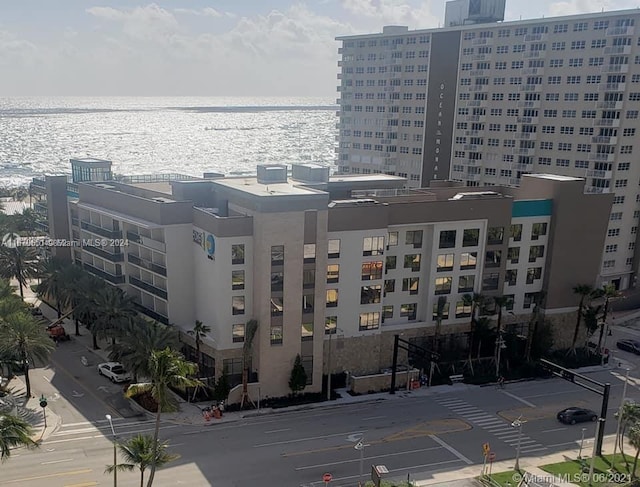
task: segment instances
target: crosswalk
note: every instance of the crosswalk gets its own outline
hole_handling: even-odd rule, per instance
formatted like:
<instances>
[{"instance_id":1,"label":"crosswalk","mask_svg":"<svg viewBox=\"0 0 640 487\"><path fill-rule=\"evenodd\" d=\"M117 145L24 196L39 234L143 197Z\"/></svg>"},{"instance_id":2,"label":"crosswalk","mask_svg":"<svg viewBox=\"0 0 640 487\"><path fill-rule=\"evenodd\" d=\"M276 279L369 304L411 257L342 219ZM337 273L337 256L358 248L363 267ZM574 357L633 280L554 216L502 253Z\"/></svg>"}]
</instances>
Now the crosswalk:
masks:
<instances>
[{"instance_id":1,"label":"crosswalk","mask_svg":"<svg viewBox=\"0 0 640 487\"><path fill-rule=\"evenodd\" d=\"M436 398L436 402L442 406L447 408L454 412L476 427L481 428L494 436L499 440L513 447L517 447L519 433L517 428L512 427L510 423L501 418L486 412L477 407L457 398L443 398ZM520 441L520 452L527 453L545 450L548 449L538 442L523 434Z\"/></svg>"},{"instance_id":2,"label":"crosswalk","mask_svg":"<svg viewBox=\"0 0 640 487\"><path fill-rule=\"evenodd\" d=\"M96 421L89 421L74 423L65 423L45 441L48 444L63 443L79 441L94 440L102 438L110 439L112 435L111 427L107 420L100 420ZM119 437L128 437L138 433L151 434L154 429L154 420L133 420L130 418L112 418L114 428ZM161 424L161 430L178 427L176 425L166 424Z\"/></svg>"}]
</instances>

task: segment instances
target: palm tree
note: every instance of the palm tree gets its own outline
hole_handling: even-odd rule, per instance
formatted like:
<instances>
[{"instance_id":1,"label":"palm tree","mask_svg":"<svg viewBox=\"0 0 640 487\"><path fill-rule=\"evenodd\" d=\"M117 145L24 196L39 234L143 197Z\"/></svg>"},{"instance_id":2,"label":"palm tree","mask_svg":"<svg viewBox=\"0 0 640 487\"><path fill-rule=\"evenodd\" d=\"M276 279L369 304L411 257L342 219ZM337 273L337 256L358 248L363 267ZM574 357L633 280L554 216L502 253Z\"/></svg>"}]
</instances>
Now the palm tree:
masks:
<instances>
[{"instance_id":1,"label":"palm tree","mask_svg":"<svg viewBox=\"0 0 640 487\"><path fill-rule=\"evenodd\" d=\"M631 472L631 478L634 479L636 478L636 470L638 459L640 455L640 423L636 423L628 430L628 436L630 444L635 448L636 452L634 458L633 466Z\"/></svg>"},{"instance_id":2,"label":"palm tree","mask_svg":"<svg viewBox=\"0 0 640 487\"><path fill-rule=\"evenodd\" d=\"M187 331L187 333L195 338L195 342L197 355L197 365L200 367L201 363L200 344L202 343L202 339L209 333L211 332L211 328L200 321L196 320L194 326L192 330Z\"/></svg>"},{"instance_id":3,"label":"palm tree","mask_svg":"<svg viewBox=\"0 0 640 487\"><path fill-rule=\"evenodd\" d=\"M439 296L437 301L436 308L436 326L434 332L434 348L435 353L439 353L440 345L440 335L442 322L445 308L447 301L445 296Z\"/></svg>"},{"instance_id":4,"label":"palm tree","mask_svg":"<svg viewBox=\"0 0 640 487\"><path fill-rule=\"evenodd\" d=\"M242 394L240 406L242 408L246 399L252 402L248 394L248 385L249 365L251 357L253 341L258 327L258 321L254 319L247 321L245 328L245 334L243 346L243 352L242 357L243 361L242 370ZM223 375L224 377L224 370Z\"/></svg>"},{"instance_id":5,"label":"palm tree","mask_svg":"<svg viewBox=\"0 0 640 487\"><path fill-rule=\"evenodd\" d=\"M31 397L31 389L29 377L29 370L31 365L37 361L46 362L50 352L56 347L47 335L44 328L39 320L28 314L20 312L9 315L4 322L4 326L0 327L0 353L6 356L10 356L21 363L23 368L26 388L26 395L27 399Z\"/></svg>"},{"instance_id":6,"label":"palm tree","mask_svg":"<svg viewBox=\"0 0 640 487\"><path fill-rule=\"evenodd\" d=\"M534 339L535 339L538 327L540 320L540 309L546 296L545 291L540 291L535 296L532 303L532 310L530 319L528 325L527 340L525 350L525 360L530 363Z\"/></svg>"},{"instance_id":7,"label":"palm tree","mask_svg":"<svg viewBox=\"0 0 640 487\"><path fill-rule=\"evenodd\" d=\"M79 315L76 310L84 298L83 293L87 273L79 266L75 265L68 265L61 269L61 285L62 289L61 294L62 306L68 312L72 313L75 323L75 335L80 337L79 326Z\"/></svg>"},{"instance_id":8,"label":"palm tree","mask_svg":"<svg viewBox=\"0 0 640 487\"><path fill-rule=\"evenodd\" d=\"M470 332L469 337L469 361L471 360L472 350L474 339L475 324L477 320L476 315L477 310L479 306L483 303L484 297L480 294L475 292L472 294L467 294L463 295L462 299L465 306L471 306Z\"/></svg>"},{"instance_id":9,"label":"palm tree","mask_svg":"<svg viewBox=\"0 0 640 487\"><path fill-rule=\"evenodd\" d=\"M575 327L571 346L571 350L575 353L576 348L576 344L579 332L580 326L583 310L585 304L585 300L592 295L593 291L593 287L587 284L579 284L573 288L573 293L580 295L580 300L576 319L576 323Z\"/></svg>"},{"instance_id":10,"label":"palm tree","mask_svg":"<svg viewBox=\"0 0 640 487\"><path fill-rule=\"evenodd\" d=\"M103 338L111 338L114 344L116 336L124 329L137 314L132 299L124 293L121 289L111 286L106 286L102 291L96 294L94 300L96 308L95 311L95 319L90 325L90 329L95 336Z\"/></svg>"},{"instance_id":11,"label":"palm tree","mask_svg":"<svg viewBox=\"0 0 640 487\"><path fill-rule=\"evenodd\" d=\"M36 447L37 443L30 438L33 433L31 426L20 418L12 415L4 414L0 414L0 460L3 461L10 457L12 449L22 446L30 448Z\"/></svg>"},{"instance_id":12,"label":"palm tree","mask_svg":"<svg viewBox=\"0 0 640 487\"><path fill-rule=\"evenodd\" d=\"M601 348L604 334L604 329L606 325L606 321L608 316L610 304L610 300L621 296L621 293L612 284L608 284L603 286L601 290L598 290L598 297L604 297L605 299L603 312L602 319L600 326L600 332L598 346L598 350L602 354Z\"/></svg>"},{"instance_id":13,"label":"palm tree","mask_svg":"<svg viewBox=\"0 0 640 487\"><path fill-rule=\"evenodd\" d=\"M504 296L494 296L493 298L494 304L497 309L497 313L496 334L497 334L495 351L495 357L496 363L498 360L498 350L501 345L502 323L502 316L503 308L511 303L511 298Z\"/></svg>"},{"instance_id":14,"label":"palm tree","mask_svg":"<svg viewBox=\"0 0 640 487\"><path fill-rule=\"evenodd\" d=\"M177 331L173 328L156 322L151 322L137 315L121 332L122 339L109 346L109 360L120 362L135 376L133 382L137 382L138 376L148 377L150 373L149 368L149 356L153 350L176 349L179 343Z\"/></svg>"},{"instance_id":15,"label":"palm tree","mask_svg":"<svg viewBox=\"0 0 640 487\"><path fill-rule=\"evenodd\" d=\"M15 278L18 282L20 291L20 296L24 298L24 287L28 286L29 280L37 276L39 267L36 249L32 247L22 246L11 247L5 246L0 246L0 277L11 279Z\"/></svg>"},{"instance_id":16,"label":"palm tree","mask_svg":"<svg viewBox=\"0 0 640 487\"><path fill-rule=\"evenodd\" d=\"M74 309L74 316L88 327L92 333L93 345L94 350L98 350L97 337L94 327L92 325L97 319L97 313L98 311L96 297L107 286L102 280L91 274L85 273L78 285L79 297L76 305Z\"/></svg>"},{"instance_id":17,"label":"palm tree","mask_svg":"<svg viewBox=\"0 0 640 487\"><path fill-rule=\"evenodd\" d=\"M624 453L624 439L628 428L632 427L640 422L640 405L633 402L624 402L620 411L620 434L618 438L619 448L628 470L629 466L627 461L627 457ZM618 417L618 411L615 416Z\"/></svg>"},{"instance_id":18,"label":"palm tree","mask_svg":"<svg viewBox=\"0 0 640 487\"><path fill-rule=\"evenodd\" d=\"M44 262L40 269L40 274L41 280L37 287L37 292L39 296L53 302L59 319L62 315L62 304L64 292L62 270L65 265L58 259L53 257Z\"/></svg>"},{"instance_id":19,"label":"palm tree","mask_svg":"<svg viewBox=\"0 0 640 487\"><path fill-rule=\"evenodd\" d=\"M152 436L139 434L127 440L125 443L117 445L124 458L126 463L120 463L116 466L112 465L107 466L105 473L113 473L115 470L120 471L132 471L137 467L140 471L140 487L144 487L144 478L146 469L151 465L154 454L154 440ZM168 442L164 441L159 443L155 451L155 463L156 467L161 467L178 458L178 455L171 454L167 452Z\"/></svg>"},{"instance_id":20,"label":"palm tree","mask_svg":"<svg viewBox=\"0 0 640 487\"><path fill-rule=\"evenodd\" d=\"M127 391L127 396L131 397L142 393L149 392L155 401L157 406L154 434L154 452L150 466L150 472L147 487L152 487L156 466L156 460L159 443L158 442L161 414L163 412L171 412L177 410L177 405L173 396L170 392L170 387L181 388L201 386L200 381L190 378L197 372L197 366L185 360L181 354L168 348L162 350L155 350L151 352L148 365L150 382L142 384L132 384Z\"/></svg>"}]
</instances>

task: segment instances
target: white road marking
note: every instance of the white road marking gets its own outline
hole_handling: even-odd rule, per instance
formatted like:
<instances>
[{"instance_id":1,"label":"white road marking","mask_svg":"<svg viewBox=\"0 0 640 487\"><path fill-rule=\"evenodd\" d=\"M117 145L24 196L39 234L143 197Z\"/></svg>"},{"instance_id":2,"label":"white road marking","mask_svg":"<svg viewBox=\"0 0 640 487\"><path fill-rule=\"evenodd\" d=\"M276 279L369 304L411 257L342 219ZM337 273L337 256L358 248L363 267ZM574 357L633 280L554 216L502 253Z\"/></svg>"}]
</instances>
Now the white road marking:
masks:
<instances>
[{"instance_id":1,"label":"white road marking","mask_svg":"<svg viewBox=\"0 0 640 487\"><path fill-rule=\"evenodd\" d=\"M289 431L292 429L290 428L283 428L285 429L280 429L267 431L263 432L266 434L282 432Z\"/></svg>"},{"instance_id":2,"label":"white road marking","mask_svg":"<svg viewBox=\"0 0 640 487\"><path fill-rule=\"evenodd\" d=\"M433 447L421 449L412 450L381 455L364 457L363 460L367 460L392 456L408 454L428 451L442 449L439 445L438 447ZM321 464L305 466L295 468L296 471L321 467L325 467L349 463L358 462L360 461L359 458L356 458L347 460Z\"/></svg>"},{"instance_id":3,"label":"white road marking","mask_svg":"<svg viewBox=\"0 0 640 487\"><path fill-rule=\"evenodd\" d=\"M534 404L520 397L508 392L503 390L502 393L516 400L521 402L526 405L530 407L536 408L537 406Z\"/></svg>"},{"instance_id":4,"label":"white road marking","mask_svg":"<svg viewBox=\"0 0 640 487\"><path fill-rule=\"evenodd\" d=\"M473 462L466 457L461 453L451 446L439 438L435 435L429 435L430 438L452 453L459 459L468 465L474 464Z\"/></svg>"},{"instance_id":5,"label":"white road marking","mask_svg":"<svg viewBox=\"0 0 640 487\"><path fill-rule=\"evenodd\" d=\"M554 447L570 445L574 445L578 443L578 440L574 440L574 441L567 442L555 444L549 445L546 446L550 447Z\"/></svg>"},{"instance_id":6,"label":"white road marking","mask_svg":"<svg viewBox=\"0 0 640 487\"><path fill-rule=\"evenodd\" d=\"M373 416L375 417L362 418L361 421L366 421L378 419L382 419L388 417L386 416Z\"/></svg>"},{"instance_id":7,"label":"white road marking","mask_svg":"<svg viewBox=\"0 0 640 487\"><path fill-rule=\"evenodd\" d=\"M46 381L50 383L51 381L51 379L46 376L43 376L43 377Z\"/></svg>"},{"instance_id":8,"label":"white road marking","mask_svg":"<svg viewBox=\"0 0 640 487\"><path fill-rule=\"evenodd\" d=\"M265 444L253 445L254 448L264 447L271 446L301 442L334 437L341 436L347 436L351 434L364 434L364 431L356 431L358 432L353 432L339 433L328 435L312 437L302 438L277 442L267 443Z\"/></svg>"},{"instance_id":9,"label":"white road marking","mask_svg":"<svg viewBox=\"0 0 640 487\"><path fill-rule=\"evenodd\" d=\"M76 441L99 438L105 438L105 435L94 435L92 436L88 436L75 438L61 439L63 440L46 441L47 444L64 443L62 442ZM132 434L147 432L154 431L154 427L149 429L131 430L126 432L127 435ZM164 429L177 428L183 425L172 425L166 426L160 429Z\"/></svg>"},{"instance_id":10,"label":"white road marking","mask_svg":"<svg viewBox=\"0 0 640 487\"><path fill-rule=\"evenodd\" d=\"M548 448L546 447L527 448L526 447L525 448L521 448L521 452L526 453L527 453L538 451L545 450Z\"/></svg>"},{"instance_id":11,"label":"white road marking","mask_svg":"<svg viewBox=\"0 0 640 487\"><path fill-rule=\"evenodd\" d=\"M544 430L540 432L542 433L548 433L553 432L566 430L568 428L554 428L556 429Z\"/></svg>"},{"instance_id":12,"label":"white road marking","mask_svg":"<svg viewBox=\"0 0 640 487\"><path fill-rule=\"evenodd\" d=\"M52 461L44 462L41 463L41 465L47 465L61 463L73 461L75 459L69 458L71 459L64 459Z\"/></svg>"}]
</instances>

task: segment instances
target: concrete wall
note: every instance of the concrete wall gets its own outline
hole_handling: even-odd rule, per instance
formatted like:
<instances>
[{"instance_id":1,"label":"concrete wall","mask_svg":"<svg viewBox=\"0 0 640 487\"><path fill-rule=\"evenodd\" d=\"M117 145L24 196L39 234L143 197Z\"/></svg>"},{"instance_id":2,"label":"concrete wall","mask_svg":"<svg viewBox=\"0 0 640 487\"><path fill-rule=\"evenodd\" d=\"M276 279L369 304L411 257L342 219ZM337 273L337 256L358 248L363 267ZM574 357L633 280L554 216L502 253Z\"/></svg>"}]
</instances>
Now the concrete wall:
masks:
<instances>
[{"instance_id":1,"label":"concrete wall","mask_svg":"<svg viewBox=\"0 0 640 487\"><path fill-rule=\"evenodd\" d=\"M389 390L391 386L392 373L385 373L383 374L378 374L362 376L350 376L349 383L349 390L356 394L365 394ZM416 368L408 371L400 371L396 372L396 386L397 390L407 390L407 379L411 380L415 380L419 378L419 372Z\"/></svg>"},{"instance_id":2,"label":"concrete wall","mask_svg":"<svg viewBox=\"0 0 640 487\"><path fill-rule=\"evenodd\" d=\"M67 201L67 176L46 176L45 180L47 195L47 217L49 232L49 236L53 239L70 240L71 236L70 227L70 219ZM71 262L71 247L63 246L59 246L51 248L52 255L67 262Z\"/></svg>"}]
</instances>

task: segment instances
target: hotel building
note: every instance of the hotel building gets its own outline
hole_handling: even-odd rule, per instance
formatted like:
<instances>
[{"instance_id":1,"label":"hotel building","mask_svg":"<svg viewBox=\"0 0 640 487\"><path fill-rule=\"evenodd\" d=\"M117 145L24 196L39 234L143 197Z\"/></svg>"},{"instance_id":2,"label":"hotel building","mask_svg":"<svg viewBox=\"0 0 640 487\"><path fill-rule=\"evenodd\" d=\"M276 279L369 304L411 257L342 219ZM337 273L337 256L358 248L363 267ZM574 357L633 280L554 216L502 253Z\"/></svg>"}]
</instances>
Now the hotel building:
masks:
<instances>
[{"instance_id":1,"label":"hotel building","mask_svg":"<svg viewBox=\"0 0 640 487\"><path fill-rule=\"evenodd\" d=\"M476 292L487 296L510 296L509 321L527 324L539 293L545 292L544 317L554 322L557 346L571 339L577 299L571 288L577 284L594 282L614 195L584 193L584 179L550 175L524 175L519 187L469 188L460 183L439 182L430 188L406 189L406 179L385 174L330 176L327 166L296 165L289 176L287 165L259 165L257 176L207 179L171 177L131 177L124 181L78 182L77 196L69 199L68 222L73 239L106 239L105 245L72 248L72 260L132 296L142 313L161 322L174 324L185 333L199 320L211 328L201 348L205 355L205 374L219 376L225 368L234 385L240 381L246 322L254 318L260 324L253 343L252 380L259 383L262 395L274 397L289 394L288 381L296 354L300 354L308 376L308 391L321 391L323 374L348 370L352 374L376 373L391 365L393 336L402 332L407 339L434 334L439 300L442 306L442 336L460 335L468 331L471 309L463 303L463 295ZM184 344L193 346L192 339L183 333Z\"/></svg>"},{"instance_id":2,"label":"hotel building","mask_svg":"<svg viewBox=\"0 0 640 487\"><path fill-rule=\"evenodd\" d=\"M338 173L343 174L386 174L406 177L411 187L429 187L431 180L458 180L469 186L520 185L526 173L551 173L586 179L585 193L611 193L615 196L603 248L597 285L611 283L621 290L634 285L640 260L636 250L640 212L640 165L635 163L640 115L640 32L635 31L640 18L638 9L510 22L489 22L486 18L474 24L434 29L414 30L399 26L384 27L382 33L339 37L339 122ZM469 10L469 2L457 1L454 14L464 5Z\"/></svg>"}]
</instances>

